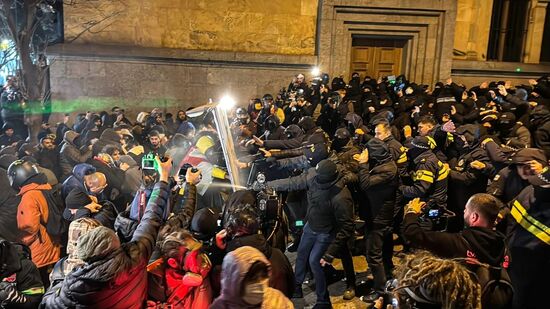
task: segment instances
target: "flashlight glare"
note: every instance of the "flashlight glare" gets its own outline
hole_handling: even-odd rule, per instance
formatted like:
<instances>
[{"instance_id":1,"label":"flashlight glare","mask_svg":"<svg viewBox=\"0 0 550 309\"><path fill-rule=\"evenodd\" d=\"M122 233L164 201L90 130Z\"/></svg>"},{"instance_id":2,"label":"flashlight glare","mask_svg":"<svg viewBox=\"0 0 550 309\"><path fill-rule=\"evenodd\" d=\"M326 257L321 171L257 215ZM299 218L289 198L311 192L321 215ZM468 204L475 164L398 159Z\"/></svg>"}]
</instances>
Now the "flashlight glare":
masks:
<instances>
[{"instance_id":1,"label":"flashlight glare","mask_svg":"<svg viewBox=\"0 0 550 309\"><path fill-rule=\"evenodd\" d=\"M221 108L225 110L229 110L234 107L236 103L234 99L230 96L228 95L226 95L221 98L219 103Z\"/></svg>"},{"instance_id":2,"label":"flashlight glare","mask_svg":"<svg viewBox=\"0 0 550 309\"><path fill-rule=\"evenodd\" d=\"M320 74L320 69L318 67L314 67L313 69L312 67L311 73L313 76L314 77L318 77Z\"/></svg>"}]
</instances>

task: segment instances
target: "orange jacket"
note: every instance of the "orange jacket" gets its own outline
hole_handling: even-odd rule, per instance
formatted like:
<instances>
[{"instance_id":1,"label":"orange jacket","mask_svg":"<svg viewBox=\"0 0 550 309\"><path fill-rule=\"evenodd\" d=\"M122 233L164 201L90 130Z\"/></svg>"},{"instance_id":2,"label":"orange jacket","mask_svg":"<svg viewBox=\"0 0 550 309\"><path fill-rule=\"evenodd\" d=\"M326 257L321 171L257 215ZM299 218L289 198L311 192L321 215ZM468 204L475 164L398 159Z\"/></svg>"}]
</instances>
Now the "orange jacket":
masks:
<instances>
[{"instance_id":1,"label":"orange jacket","mask_svg":"<svg viewBox=\"0 0 550 309\"><path fill-rule=\"evenodd\" d=\"M21 242L29 247L31 251L32 260L38 268L57 262L60 257L60 250L59 246L53 243L46 230L46 223L48 219L48 204L41 190L48 190L52 188L49 184L40 184L32 183L22 187L19 193L21 196L21 201L18 206L17 219L17 224L18 228L21 232Z\"/></svg>"}]
</instances>

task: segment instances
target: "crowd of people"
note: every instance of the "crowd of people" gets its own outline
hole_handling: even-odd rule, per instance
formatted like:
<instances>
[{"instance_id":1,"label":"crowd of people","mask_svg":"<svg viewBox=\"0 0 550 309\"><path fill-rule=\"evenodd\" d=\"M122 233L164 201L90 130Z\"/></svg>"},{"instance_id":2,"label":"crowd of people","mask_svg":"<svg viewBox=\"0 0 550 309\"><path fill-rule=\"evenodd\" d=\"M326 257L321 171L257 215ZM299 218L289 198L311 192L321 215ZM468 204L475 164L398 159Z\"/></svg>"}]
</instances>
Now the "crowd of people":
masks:
<instances>
[{"instance_id":1,"label":"crowd of people","mask_svg":"<svg viewBox=\"0 0 550 309\"><path fill-rule=\"evenodd\" d=\"M2 91L2 134L0 138L0 180L4 185L0 195L1 307L9 308L291 308L302 297L304 281L314 282L316 301L313 308L332 308L328 274L336 258L342 261L346 286L344 301L359 297L372 308L544 308L545 279L550 277L550 81L547 76L516 86L502 80L468 88L449 79L434 85L418 85L402 76L374 79L354 73L347 83L340 77L316 76L308 83L301 73L276 95L266 94L228 112L236 159L224 153L214 110L210 109L191 119L183 109L173 115L158 109L139 113L133 122L119 106L106 111L68 115L54 127L45 120L34 145L21 118L25 107L13 78ZM368 293L360 295L352 256L365 255L370 276ZM235 159L239 171L249 180L244 190L234 186L226 159ZM285 252L297 252L294 269ZM403 249L398 254L393 250L398 243ZM395 254L402 258L394 265Z\"/></svg>"}]
</instances>

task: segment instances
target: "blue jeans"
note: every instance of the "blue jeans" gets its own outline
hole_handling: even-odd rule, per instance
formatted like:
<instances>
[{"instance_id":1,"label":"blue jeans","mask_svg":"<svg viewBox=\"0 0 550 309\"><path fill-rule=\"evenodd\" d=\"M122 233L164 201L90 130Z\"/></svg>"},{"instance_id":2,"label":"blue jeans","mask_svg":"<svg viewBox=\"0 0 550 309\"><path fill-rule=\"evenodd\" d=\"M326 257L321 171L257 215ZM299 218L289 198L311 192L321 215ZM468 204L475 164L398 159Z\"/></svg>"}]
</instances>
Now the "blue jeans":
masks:
<instances>
[{"instance_id":1,"label":"blue jeans","mask_svg":"<svg viewBox=\"0 0 550 309\"><path fill-rule=\"evenodd\" d=\"M301 285L305 278L308 261L315 280L315 288L318 304L330 304L330 299L325 276L322 266L320 264L320 260L333 240L333 235L326 233L317 233L311 230L308 223L306 224L303 231L297 253L295 276L296 284Z\"/></svg>"}]
</instances>

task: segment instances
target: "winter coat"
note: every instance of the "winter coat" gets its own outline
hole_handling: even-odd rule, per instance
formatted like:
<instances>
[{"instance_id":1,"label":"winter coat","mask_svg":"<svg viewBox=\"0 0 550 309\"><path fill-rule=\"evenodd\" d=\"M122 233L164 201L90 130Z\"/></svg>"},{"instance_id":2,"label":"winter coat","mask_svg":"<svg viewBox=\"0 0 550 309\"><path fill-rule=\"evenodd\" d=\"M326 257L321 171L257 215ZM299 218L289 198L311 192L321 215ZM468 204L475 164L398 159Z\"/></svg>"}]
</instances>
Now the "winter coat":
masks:
<instances>
[{"instance_id":1,"label":"winter coat","mask_svg":"<svg viewBox=\"0 0 550 309\"><path fill-rule=\"evenodd\" d=\"M510 166L503 169L492 179L491 183L488 187L486 192L500 199L502 202L507 203L511 201L525 188L530 184L527 180L523 180L519 175L515 166Z\"/></svg>"},{"instance_id":2,"label":"winter coat","mask_svg":"<svg viewBox=\"0 0 550 309\"><path fill-rule=\"evenodd\" d=\"M528 129L524 126L518 123L510 131L510 133L505 136L502 136L502 141L503 139L504 144L510 147L518 149L521 148L526 148L531 147L532 140L531 139L531 134Z\"/></svg>"},{"instance_id":3,"label":"winter coat","mask_svg":"<svg viewBox=\"0 0 550 309\"><path fill-rule=\"evenodd\" d=\"M353 217L354 213L353 200L350 192L346 186L348 180L346 175L340 171L338 178L332 182L324 184L319 183L316 178L315 168L312 168L306 173L293 177L268 182L267 186L278 191L288 191L307 190L307 195L308 207L306 216L306 220L313 231L319 233L329 233L335 235L334 240L328 248L326 254L336 256L339 251L343 249L347 242L354 235L354 222Z\"/></svg>"},{"instance_id":4,"label":"winter coat","mask_svg":"<svg viewBox=\"0 0 550 309\"><path fill-rule=\"evenodd\" d=\"M397 166L393 160L391 160L373 167L369 168L370 163L360 164L359 175L361 188L368 201L368 214L369 221L374 224L373 229L390 226L393 221L393 217L396 210L396 193L399 182Z\"/></svg>"},{"instance_id":5,"label":"winter coat","mask_svg":"<svg viewBox=\"0 0 550 309\"><path fill-rule=\"evenodd\" d=\"M550 242L550 236L548 227L550 227L550 188L545 188L537 186L527 186L509 205L510 209L510 213L513 218L514 224L508 232L509 243L510 249L521 248L540 253L544 252L548 258L550 252L549 248ZM545 176L548 177L548 171Z\"/></svg>"},{"instance_id":6,"label":"winter coat","mask_svg":"<svg viewBox=\"0 0 550 309\"><path fill-rule=\"evenodd\" d=\"M531 115L531 123L533 130L533 135L532 133L533 140L534 147L544 150L547 158L550 158L550 112L545 108L539 108L537 107Z\"/></svg>"},{"instance_id":7,"label":"winter coat","mask_svg":"<svg viewBox=\"0 0 550 309\"><path fill-rule=\"evenodd\" d=\"M84 176L89 175L96 172L96 168L91 165L86 163L81 163L74 166L72 170L72 175L65 180L62 185L62 195L64 200L67 196L73 189L78 188L85 190L84 181Z\"/></svg>"},{"instance_id":8,"label":"winter coat","mask_svg":"<svg viewBox=\"0 0 550 309\"><path fill-rule=\"evenodd\" d=\"M21 198L10 186L6 170L0 168L0 188L4 188L0 192L0 211L2 214L0 217L0 238L11 242L15 242L19 240L19 231L17 225L17 220L13 219L17 217L17 211Z\"/></svg>"},{"instance_id":9,"label":"winter coat","mask_svg":"<svg viewBox=\"0 0 550 309\"><path fill-rule=\"evenodd\" d=\"M80 163L84 163L90 158L92 154L91 150L87 149L83 152L74 144L74 140L78 137L78 133L71 131L67 131L64 136L64 144L61 149L60 154L60 164L62 172L62 178L63 180L70 176L74 166Z\"/></svg>"},{"instance_id":10,"label":"winter coat","mask_svg":"<svg viewBox=\"0 0 550 309\"><path fill-rule=\"evenodd\" d=\"M294 291L294 273L291 265L287 257L279 249L271 247L266 241L264 235L259 234L237 237L227 242L226 252L230 252L240 247L249 246L255 248L262 252L272 265L272 270L269 283L269 286L282 292L286 296L290 298Z\"/></svg>"},{"instance_id":11,"label":"winter coat","mask_svg":"<svg viewBox=\"0 0 550 309\"><path fill-rule=\"evenodd\" d=\"M466 153L460 155L457 159L453 159L449 162L450 168L448 188L448 198L447 202L451 211L459 211L456 213L461 213L470 197L477 193L487 192L486 191L488 180L493 173L493 168L491 163L484 150L477 146ZM478 170L471 167L470 164L474 161L479 161L485 164L487 166L482 170Z\"/></svg>"},{"instance_id":12,"label":"winter coat","mask_svg":"<svg viewBox=\"0 0 550 309\"><path fill-rule=\"evenodd\" d=\"M410 186L400 186L400 189L404 197L408 199L420 198L425 201L432 202L439 207L446 207L447 199L447 177L449 173L449 169L438 159L432 151L428 150L417 156L413 161L415 170L413 177L413 184Z\"/></svg>"},{"instance_id":13,"label":"winter coat","mask_svg":"<svg viewBox=\"0 0 550 309\"><path fill-rule=\"evenodd\" d=\"M2 268L0 276L3 279L0 285L0 294L2 294L2 308L11 309L28 309L37 308L44 292L44 288L39 271L30 258L30 253L28 248L20 244L12 243L2 240Z\"/></svg>"},{"instance_id":14,"label":"winter coat","mask_svg":"<svg viewBox=\"0 0 550 309\"><path fill-rule=\"evenodd\" d=\"M142 308L147 298L147 280L146 265L152 253L158 231L162 222L161 217L170 195L168 183L161 182L156 184L153 194L149 202L145 213L130 242L126 243L103 258L88 261L82 266L73 270L62 282L50 289L43 299L42 306L48 308Z\"/></svg>"},{"instance_id":15,"label":"winter coat","mask_svg":"<svg viewBox=\"0 0 550 309\"><path fill-rule=\"evenodd\" d=\"M121 136L112 129L111 128L107 128L102 132L100 137L98 141L93 145L92 150L92 155L95 156L100 153L105 146L110 145L116 146L118 149L122 149L121 140Z\"/></svg>"},{"instance_id":16,"label":"winter coat","mask_svg":"<svg viewBox=\"0 0 550 309\"><path fill-rule=\"evenodd\" d=\"M262 253L251 247L245 246L228 253L224 259L222 267L221 295L216 299L210 307L212 309L250 309L254 308L271 309L287 309L294 308L293 303L279 291L269 287L265 290L262 304L256 306L247 304L241 297L241 291L243 287L243 279L253 263L260 261L271 267L270 263Z\"/></svg>"},{"instance_id":17,"label":"winter coat","mask_svg":"<svg viewBox=\"0 0 550 309\"><path fill-rule=\"evenodd\" d=\"M58 245L53 243L52 239L46 230L46 225L49 213L47 201L42 192L53 188L48 184L29 183L21 188L19 194L21 197L21 201L18 207L17 218L17 224L18 228L21 233L21 242L30 248L32 255L32 260L38 268L55 263L60 258L60 249Z\"/></svg>"},{"instance_id":18,"label":"winter coat","mask_svg":"<svg viewBox=\"0 0 550 309\"><path fill-rule=\"evenodd\" d=\"M505 236L502 234L489 228L479 227L470 227L465 229L460 233L451 233L435 231L428 231L420 226L418 214L409 213L405 215L402 228L403 235L412 247L425 249L443 258L470 258L474 257L480 262L499 267L503 261L505 253Z\"/></svg>"},{"instance_id":19,"label":"winter coat","mask_svg":"<svg viewBox=\"0 0 550 309\"><path fill-rule=\"evenodd\" d=\"M48 169L54 173L56 177L62 177L61 172L62 173L59 162L59 153L55 150L40 149L40 150L34 153L33 155L36 159L39 165L44 168Z\"/></svg>"}]
</instances>

